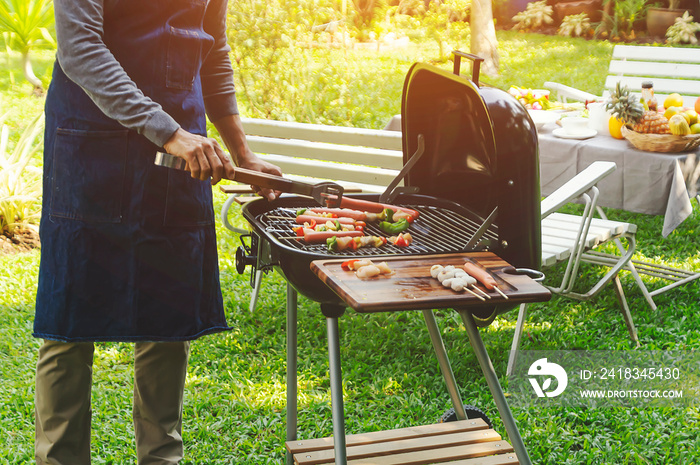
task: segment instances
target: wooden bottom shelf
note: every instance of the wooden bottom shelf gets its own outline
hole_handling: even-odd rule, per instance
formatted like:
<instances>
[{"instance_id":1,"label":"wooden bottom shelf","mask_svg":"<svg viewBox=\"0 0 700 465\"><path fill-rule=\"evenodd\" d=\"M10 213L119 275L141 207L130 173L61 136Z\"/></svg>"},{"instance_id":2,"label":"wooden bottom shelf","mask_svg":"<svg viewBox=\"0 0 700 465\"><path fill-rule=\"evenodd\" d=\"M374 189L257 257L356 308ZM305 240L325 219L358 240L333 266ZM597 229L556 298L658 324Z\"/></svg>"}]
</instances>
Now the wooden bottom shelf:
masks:
<instances>
[{"instance_id":1,"label":"wooden bottom shelf","mask_svg":"<svg viewBox=\"0 0 700 465\"><path fill-rule=\"evenodd\" d=\"M346 436L346 444L348 465L423 465L436 464L461 465L515 465L519 463L512 446L480 419L467 420ZM285 444L297 465L327 465L334 464L333 437L328 438L289 441Z\"/></svg>"}]
</instances>

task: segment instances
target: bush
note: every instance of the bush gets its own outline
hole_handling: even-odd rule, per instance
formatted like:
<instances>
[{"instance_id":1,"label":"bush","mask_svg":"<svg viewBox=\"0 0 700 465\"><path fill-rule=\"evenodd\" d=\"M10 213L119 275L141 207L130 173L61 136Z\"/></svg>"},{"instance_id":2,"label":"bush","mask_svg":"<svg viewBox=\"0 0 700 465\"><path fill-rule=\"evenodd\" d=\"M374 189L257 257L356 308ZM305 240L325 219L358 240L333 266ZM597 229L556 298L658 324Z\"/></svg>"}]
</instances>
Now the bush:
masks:
<instances>
[{"instance_id":1,"label":"bush","mask_svg":"<svg viewBox=\"0 0 700 465\"><path fill-rule=\"evenodd\" d=\"M3 123L0 130L0 232L9 237L14 236L19 230L34 228L39 221L41 209L41 170L29 164L33 156L40 148L37 138L43 128L44 119L43 114L39 114L23 132L11 153L9 151L9 127Z\"/></svg>"},{"instance_id":2,"label":"bush","mask_svg":"<svg viewBox=\"0 0 700 465\"><path fill-rule=\"evenodd\" d=\"M628 0L624 1L614 1L612 16L603 10L603 19L596 29L596 34L600 34L604 32L608 32L611 38L621 37L631 39L635 37L634 30L636 25L645 19L647 11L651 4L645 0ZM612 0L604 0L604 5L608 5Z\"/></svg>"},{"instance_id":3,"label":"bush","mask_svg":"<svg viewBox=\"0 0 700 465\"><path fill-rule=\"evenodd\" d=\"M7 47L21 52L23 59L23 71L26 78L34 87L34 92L39 95L43 93L43 82L34 74L30 51L45 48L51 49L55 47L55 41L53 37L54 21L53 4L51 0L0 0L0 31Z\"/></svg>"},{"instance_id":4,"label":"bush","mask_svg":"<svg viewBox=\"0 0 700 465\"><path fill-rule=\"evenodd\" d=\"M553 8L547 4L545 0L543 0L536 2L528 3L526 10L519 13L512 18L515 23L514 30L532 31L540 29L548 25L553 23Z\"/></svg>"},{"instance_id":5,"label":"bush","mask_svg":"<svg viewBox=\"0 0 700 465\"><path fill-rule=\"evenodd\" d=\"M586 12L574 15L569 15L564 18L558 30L558 34L560 35L572 37L580 37L585 35L590 30L591 26L590 20Z\"/></svg>"},{"instance_id":6,"label":"bush","mask_svg":"<svg viewBox=\"0 0 700 465\"><path fill-rule=\"evenodd\" d=\"M666 42L670 44L675 44L688 43L694 45L699 44L696 35L700 30L700 23L694 22L693 17L689 15L687 10L682 17L676 19L673 25L668 28L666 35L667 39Z\"/></svg>"}]
</instances>

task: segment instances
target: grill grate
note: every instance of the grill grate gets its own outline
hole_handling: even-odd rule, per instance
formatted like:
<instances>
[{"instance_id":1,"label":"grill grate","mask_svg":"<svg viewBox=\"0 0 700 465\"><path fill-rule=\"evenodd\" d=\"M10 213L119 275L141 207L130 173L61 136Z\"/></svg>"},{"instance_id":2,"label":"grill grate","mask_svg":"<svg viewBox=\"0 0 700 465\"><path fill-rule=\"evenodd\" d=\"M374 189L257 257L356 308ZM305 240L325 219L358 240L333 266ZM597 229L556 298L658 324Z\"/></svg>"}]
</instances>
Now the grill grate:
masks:
<instances>
[{"instance_id":1,"label":"grill grate","mask_svg":"<svg viewBox=\"0 0 700 465\"><path fill-rule=\"evenodd\" d=\"M324 244L307 244L301 239L295 239L292 228L298 226L295 222L296 210L280 207L258 215L257 220L264 230L277 241L289 247L307 252L330 255L365 256L421 254L434 254L462 252L470 239L480 226L480 222L448 209L433 206L415 205L405 205L420 212L419 218L412 223L408 231L414 239L409 248L402 248L389 244L379 248L369 247L339 252L329 252ZM497 226L491 225L476 248L478 250L485 239L495 242L498 237ZM367 235L380 236L388 236L375 224L368 224L365 231Z\"/></svg>"}]
</instances>

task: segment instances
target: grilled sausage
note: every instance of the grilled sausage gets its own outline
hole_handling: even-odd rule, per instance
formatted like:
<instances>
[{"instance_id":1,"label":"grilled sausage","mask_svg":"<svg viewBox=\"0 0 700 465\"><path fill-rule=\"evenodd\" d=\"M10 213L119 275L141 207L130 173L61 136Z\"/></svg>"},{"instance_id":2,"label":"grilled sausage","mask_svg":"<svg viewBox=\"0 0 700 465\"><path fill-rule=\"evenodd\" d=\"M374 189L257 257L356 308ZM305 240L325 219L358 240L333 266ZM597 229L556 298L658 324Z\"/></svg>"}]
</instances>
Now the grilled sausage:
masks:
<instances>
[{"instance_id":1,"label":"grilled sausage","mask_svg":"<svg viewBox=\"0 0 700 465\"><path fill-rule=\"evenodd\" d=\"M332 218L302 214L296 217L295 220L297 224L303 224L306 222L310 223L315 222L318 224L323 224L327 221L331 221L333 222L337 221L341 224L345 224L354 225L356 221L355 219L347 217L342 217Z\"/></svg>"},{"instance_id":2,"label":"grilled sausage","mask_svg":"<svg viewBox=\"0 0 700 465\"><path fill-rule=\"evenodd\" d=\"M342 196L340 204L341 208L349 208L349 209L365 211L375 213L381 213L385 208L382 204L365 200L350 198L351 197Z\"/></svg>"},{"instance_id":3,"label":"grilled sausage","mask_svg":"<svg viewBox=\"0 0 700 465\"><path fill-rule=\"evenodd\" d=\"M347 208L374 213L380 213L385 209L390 209L396 212L402 212L409 216L408 220L411 221L415 220L419 215L418 211L404 207L357 199L347 197L343 196L340 204L342 208Z\"/></svg>"},{"instance_id":4,"label":"grilled sausage","mask_svg":"<svg viewBox=\"0 0 700 465\"><path fill-rule=\"evenodd\" d=\"M489 273L472 262L469 261L464 264L464 270L470 275L481 283L485 288L489 290L493 290L497 286L497 282L494 279Z\"/></svg>"},{"instance_id":5,"label":"grilled sausage","mask_svg":"<svg viewBox=\"0 0 700 465\"><path fill-rule=\"evenodd\" d=\"M363 236L363 232L355 230L351 231L315 231L308 229L304 229L304 241L309 244L314 244L321 243L325 244L327 239L334 236L339 237L356 237Z\"/></svg>"},{"instance_id":6,"label":"grilled sausage","mask_svg":"<svg viewBox=\"0 0 700 465\"><path fill-rule=\"evenodd\" d=\"M336 215L339 217L345 217L360 221L365 221L367 216L365 212L363 211L356 210L344 208L312 208L311 211L315 213L331 213Z\"/></svg>"}]
</instances>

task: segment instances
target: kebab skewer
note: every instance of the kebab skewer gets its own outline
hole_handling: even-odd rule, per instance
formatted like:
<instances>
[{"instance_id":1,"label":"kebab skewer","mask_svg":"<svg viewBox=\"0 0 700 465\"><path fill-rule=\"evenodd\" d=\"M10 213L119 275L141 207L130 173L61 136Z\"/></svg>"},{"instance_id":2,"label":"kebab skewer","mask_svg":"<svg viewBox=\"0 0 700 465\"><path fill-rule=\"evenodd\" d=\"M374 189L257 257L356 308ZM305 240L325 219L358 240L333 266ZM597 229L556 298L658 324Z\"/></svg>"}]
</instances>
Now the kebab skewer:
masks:
<instances>
[{"instance_id":1,"label":"kebab skewer","mask_svg":"<svg viewBox=\"0 0 700 465\"><path fill-rule=\"evenodd\" d=\"M508 299L508 296L500 290L498 286L496 281L490 273L477 265L477 264L470 260L467 260L463 267L465 271L476 279L488 290L494 290L500 294L503 298Z\"/></svg>"}]
</instances>

